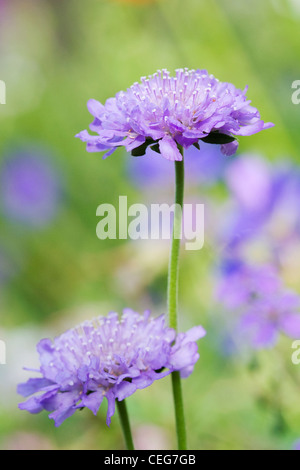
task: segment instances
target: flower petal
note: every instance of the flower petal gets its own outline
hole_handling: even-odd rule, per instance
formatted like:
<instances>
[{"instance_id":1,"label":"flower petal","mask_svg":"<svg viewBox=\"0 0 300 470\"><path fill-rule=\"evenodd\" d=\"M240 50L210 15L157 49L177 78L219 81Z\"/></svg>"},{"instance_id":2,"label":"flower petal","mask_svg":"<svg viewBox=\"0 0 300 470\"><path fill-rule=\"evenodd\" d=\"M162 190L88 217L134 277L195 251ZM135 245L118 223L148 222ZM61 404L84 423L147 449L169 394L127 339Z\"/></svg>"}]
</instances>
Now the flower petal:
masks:
<instances>
[{"instance_id":1,"label":"flower petal","mask_svg":"<svg viewBox=\"0 0 300 470\"><path fill-rule=\"evenodd\" d=\"M79 405L77 405L78 408L85 407L89 408L93 413L96 416L103 400L104 395L102 390L99 391L91 393L88 395L84 395L82 396L82 400Z\"/></svg>"},{"instance_id":2,"label":"flower petal","mask_svg":"<svg viewBox=\"0 0 300 470\"><path fill-rule=\"evenodd\" d=\"M176 142L168 135L167 134L164 138L159 141L159 146L161 155L166 159L172 161L182 161L182 156L178 149Z\"/></svg>"},{"instance_id":3,"label":"flower petal","mask_svg":"<svg viewBox=\"0 0 300 470\"><path fill-rule=\"evenodd\" d=\"M221 145L221 151L223 155L227 156L231 156L235 154L239 146L239 144L237 140L234 141L230 143Z\"/></svg>"},{"instance_id":4,"label":"flower petal","mask_svg":"<svg viewBox=\"0 0 300 470\"><path fill-rule=\"evenodd\" d=\"M110 391L106 394L106 396L108 403L108 407L106 421L107 426L110 427L111 421L111 417L114 415L115 411L115 398L114 394Z\"/></svg>"},{"instance_id":5,"label":"flower petal","mask_svg":"<svg viewBox=\"0 0 300 470\"><path fill-rule=\"evenodd\" d=\"M206 333L205 329L201 326L196 326L192 328L185 333L185 337L183 343L184 344L186 344L188 342L196 341L206 336L207 333Z\"/></svg>"},{"instance_id":6,"label":"flower petal","mask_svg":"<svg viewBox=\"0 0 300 470\"><path fill-rule=\"evenodd\" d=\"M54 382L49 380L45 378L31 378L33 379L29 379L26 383L19 384L17 388L17 393L18 393L24 397L30 396L31 395L50 386L54 385Z\"/></svg>"},{"instance_id":7,"label":"flower petal","mask_svg":"<svg viewBox=\"0 0 300 470\"><path fill-rule=\"evenodd\" d=\"M105 110L105 108L101 103L94 99L90 99L87 104L87 107L89 111L93 116L97 118L101 116Z\"/></svg>"},{"instance_id":8,"label":"flower petal","mask_svg":"<svg viewBox=\"0 0 300 470\"><path fill-rule=\"evenodd\" d=\"M126 382L128 381L124 381L120 384L119 384L115 392L115 397L120 401L121 401L133 394L136 391L137 387L134 383Z\"/></svg>"},{"instance_id":9,"label":"flower petal","mask_svg":"<svg viewBox=\"0 0 300 470\"><path fill-rule=\"evenodd\" d=\"M73 392L68 392L57 395L56 402L58 408L48 416L55 421L55 426L58 427L62 424L63 421L74 414L76 410L76 404L79 398L78 391Z\"/></svg>"},{"instance_id":10,"label":"flower petal","mask_svg":"<svg viewBox=\"0 0 300 470\"><path fill-rule=\"evenodd\" d=\"M21 410L25 410L31 413L32 414L36 414L42 411L43 409L43 407L40 402L38 398L35 397L31 397L31 398L24 402L19 404L18 407Z\"/></svg>"},{"instance_id":11,"label":"flower petal","mask_svg":"<svg viewBox=\"0 0 300 470\"><path fill-rule=\"evenodd\" d=\"M173 369L178 371L187 367L194 364L198 360L199 356L197 352L198 347L195 342L190 342L185 344L172 354L170 358L170 363Z\"/></svg>"},{"instance_id":12,"label":"flower petal","mask_svg":"<svg viewBox=\"0 0 300 470\"><path fill-rule=\"evenodd\" d=\"M285 314L281 320L281 327L285 334L290 337L295 339L300 338L300 313L291 313L289 314Z\"/></svg>"}]
</instances>

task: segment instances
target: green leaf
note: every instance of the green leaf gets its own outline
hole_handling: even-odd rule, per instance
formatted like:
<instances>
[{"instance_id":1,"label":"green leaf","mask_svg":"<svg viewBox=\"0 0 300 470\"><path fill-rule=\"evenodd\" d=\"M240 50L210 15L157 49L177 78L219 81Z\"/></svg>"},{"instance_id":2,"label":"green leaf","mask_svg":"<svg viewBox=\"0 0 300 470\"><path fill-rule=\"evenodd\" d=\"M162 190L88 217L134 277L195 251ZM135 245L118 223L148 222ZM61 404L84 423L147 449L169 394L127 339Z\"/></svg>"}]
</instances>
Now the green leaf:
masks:
<instances>
[{"instance_id":1,"label":"green leaf","mask_svg":"<svg viewBox=\"0 0 300 470\"><path fill-rule=\"evenodd\" d=\"M232 136L225 134L224 134L217 132L212 132L205 137L200 139L201 140L204 142L212 144L216 144L221 145L230 143L236 140L236 138Z\"/></svg>"},{"instance_id":2,"label":"green leaf","mask_svg":"<svg viewBox=\"0 0 300 470\"><path fill-rule=\"evenodd\" d=\"M150 147L151 149L151 150L155 151L155 152L160 154L160 151L159 144L157 143L155 144Z\"/></svg>"},{"instance_id":3,"label":"green leaf","mask_svg":"<svg viewBox=\"0 0 300 470\"><path fill-rule=\"evenodd\" d=\"M134 157L139 157L145 155L145 154L147 147L155 142L153 139L149 138L147 138L145 142L141 145L138 147L137 147L131 151L131 155Z\"/></svg>"},{"instance_id":4,"label":"green leaf","mask_svg":"<svg viewBox=\"0 0 300 470\"><path fill-rule=\"evenodd\" d=\"M137 157L145 155L146 150L148 146L148 145L146 142L140 146L136 148L131 151L131 155L134 157Z\"/></svg>"},{"instance_id":5,"label":"green leaf","mask_svg":"<svg viewBox=\"0 0 300 470\"><path fill-rule=\"evenodd\" d=\"M199 150L200 150L200 146L198 142L194 143L193 146L197 148Z\"/></svg>"}]
</instances>

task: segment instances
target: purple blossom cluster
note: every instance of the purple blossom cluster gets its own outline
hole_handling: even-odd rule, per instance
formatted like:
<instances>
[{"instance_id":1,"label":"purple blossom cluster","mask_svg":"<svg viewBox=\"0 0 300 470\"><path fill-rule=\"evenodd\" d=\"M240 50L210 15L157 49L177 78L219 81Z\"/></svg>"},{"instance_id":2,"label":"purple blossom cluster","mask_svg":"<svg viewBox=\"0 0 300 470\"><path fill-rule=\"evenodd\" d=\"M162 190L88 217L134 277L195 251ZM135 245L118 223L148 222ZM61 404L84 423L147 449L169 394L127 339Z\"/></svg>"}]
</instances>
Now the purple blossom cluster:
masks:
<instances>
[{"instance_id":1,"label":"purple blossom cluster","mask_svg":"<svg viewBox=\"0 0 300 470\"><path fill-rule=\"evenodd\" d=\"M233 162L227 167L225 179L233 198L234 204L232 212L226 215L228 222L223 238L228 246L235 249L254 238L263 235L268 237L269 245L276 250L283 248L291 240L300 238L300 215L299 210L300 188L300 168L293 164L275 165L271 168L265 160L260 157L250 155L246 155Z\"/></svg>"},{"instance_id":2,"label":"purple blossom cluster","mask_svg":"<svg viewBox=\"0 0 300 470\"><path fill-rule=\"evenodd\" d=\"M24 149L21 151L13 152L6 157L3 161L0 170L0 207L7 218L22 224L35 227L41 227L46 225L53 220L57 213L62 193L62 187L60 175L48 157L42 152L29 149Z\"/></svg>"},{"instance_id":3,"label":"purple blossom cluster","mask_svg":"<svg viewBox=\"0 0 300 470\"><path fill-rule=\"evenodd\" d=\"M300 338L300 297L284 287L275 268L270 266L250 266L240 262L228 262L223 271L223 276L218 286L217 297L228 310L234 313L234 321L237 326L237 334L255 349L271 347L276 343L280 332L294 339Z\"/></svg>"},{"instance_id":4,"label":"purple blossom cluster","mask_svg":"<svg viewBox=\"0 0 300 470\"><path fill-rule=\"evenodd\" d=\"M106 156L112 154L117 147L123 146L135 156L144 155L148 146L168 160L181 162L182 158L178 145L186 149L193 145L198 146L200 140L207 142L221 145L221 150L224 155L233 155L239 146L235 136L248 136L273 126L273 123L266 123L261 119L259 111L250 105L250 101L246 97L247 88L243 91L236 88L231 83L221 82L204 70L190 70L186 68L177 70L175 78L166 70L159 71L148 77L142 77L140 83L136 82L125 92L121 91L113 98L108 99L104 105L93 99L88 102L88 109L95 118L89 129L98 135L91 135L85 130L76 135L87 144L87 151L92 152L107 151Z\"/></svg>"},{"instance_id":5,"label":"purple blossom cluster","mask_svg":"<svg viewBox=\"0 0 300 470\"><path fill-rule=\"evenodd\" d=\"M245 155L227 165L225 179L231 193L227 210L223 210L223 221L220 238L226 247L226 259L223 263L222 275L218 282L217 297L229 311L233 312L232 320L237 327L239 340L245 339L255 348L271 347L276 343L279 333L283 333L289 337L296 339L300 337L300 299L299 295L287 289L281 279L283 270L295 269L295 264L289 268L285 263L300 242L300 218L299 209L300 187L300 170L296 165L286 162L271 166L261 157L254 155ZM253 265L253 256L261 260L257 265ZM284 271L292 280L296 273ZM268 265L264 265L263 259L268 259Z\"/></svg>"},{"instance_id":6,"label":"purple blossom cluster","mask_svg":"<svg viewBox=\"0 0 300 470\"><path fill-rule=\"evenodd\" d=\"M100 317L85 322L73 329L66 332L54 340L44 339L37 346L41 366L39 371L43 377L30 379L25 383L19 385L18 392L25 397L31 396L27 401L19 405L20 409L34 413L38 413L44 409L51 412L50 416L58 427L67 418L73 415L77 409L88 408L96 415L104 398L108 400L107 423L109 427L114 412L116 400L121 401L138 390L150 386L154 381L162 378L174 371L180 371L182 377L189 377L199 356L196 340L205 336L205 330L200 326L194 327L185 333L176 334L174 330L166 326L164 315L153 319L148 311L141 315L127 308L121 316L114 312L105 317Z\"/></svg>"}]
</instances>

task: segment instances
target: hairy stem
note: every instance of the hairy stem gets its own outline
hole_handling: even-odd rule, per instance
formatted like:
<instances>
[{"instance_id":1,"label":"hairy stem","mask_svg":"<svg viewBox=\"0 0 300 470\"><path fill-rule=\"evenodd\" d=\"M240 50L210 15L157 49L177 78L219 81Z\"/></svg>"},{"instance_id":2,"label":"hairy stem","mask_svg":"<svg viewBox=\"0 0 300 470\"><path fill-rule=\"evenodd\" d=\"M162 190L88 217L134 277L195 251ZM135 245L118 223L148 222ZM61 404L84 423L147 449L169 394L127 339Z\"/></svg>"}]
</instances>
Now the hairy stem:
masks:
<instances>
[{"instance_id":1,"label":"hairy stem","mask_svg":"<svg viewBox=\"0 0 300 470\"><path fill-rule=\"evenodd\" d=\"M184 193L184 162L182 158L182 161L175 161L175 168L176 181L175 190L175 206L173 232L170 254L168 278L168 306L169 326L177 331L178 327L178 292L179 270L179 259L182 224L182 217ZM185 423L183 402L180 373L179 372L172 372L172 385L175 413L178 450L187 450ZM183 150L180 146L180 150L183 157Z\"/></svg>"}]
</instances>

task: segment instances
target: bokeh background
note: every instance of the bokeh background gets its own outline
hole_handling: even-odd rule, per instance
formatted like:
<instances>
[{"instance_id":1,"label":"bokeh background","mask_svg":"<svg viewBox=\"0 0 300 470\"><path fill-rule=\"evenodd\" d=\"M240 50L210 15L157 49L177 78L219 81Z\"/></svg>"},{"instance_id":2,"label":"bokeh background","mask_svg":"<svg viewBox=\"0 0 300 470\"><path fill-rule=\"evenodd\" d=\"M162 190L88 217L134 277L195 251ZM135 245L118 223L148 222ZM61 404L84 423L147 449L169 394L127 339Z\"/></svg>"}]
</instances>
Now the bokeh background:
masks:
<instances>
[{"instance_id":1,"label":"bokeh background","mask_svg":"<svg viewBox=\"0 0 300 470\"><path fill-rule=\"evenodd\" d=\"M129 204L171 201L173 192L173 168L169 162L135 159L121 150L103 161L100 154L88 154L80 141L73 136L92 122L85 103L92 97L102 102L157 69L204 68L221 80L231 82L241 89L249 85L248 95L265 120L275 122L275 128L241 140L238 158L251 154L270 168L284 162L298 169L300 138L300 107L291 102L292 82L299 79L300 9L298 0L273 0L241 2L230 0L126 0L0 0L0 77L7 85L6 105L0 105L0 338L6 344L7 365L0 365L0 449L121 449L123 442L117 414L109 430L105 424L106 404L102 405L97 418L88 409L78 413L57 429L45 413L32 416L17 408L16 384L30 376L21 368L38 366L35 344L43 337L53 337L83 320L129 306L141 312L149 308L156 315L166 311L168 241L98 240L96 236L96 207L103 202L118 205L118 195L127 195ZM300 436L300 368L291 363L291 339L282 336L275 348L256 352L230 347L230 327L226 322L226 310L216 299L217 267L226 250L219 235L226 224L226 208L231 206L232 195L226 183L226 168L230 161L221 161L218 149L204 148L203 159L193 152L187 167L187 199L205 203L207 218L205 248L200 251L182 251L180 287L180 329L185 330L197 323L207 328L207 337L199 343L201 357L192 376L184 382L184 387L189 443L191 449L293 449ZM167 449L175 446L170 380L166 379L132 395L127 401L138 448ZM300 262L299 250L294 250L285 267L285 283L300 294L299 274Z\"/></svg>"}]
</instances>

